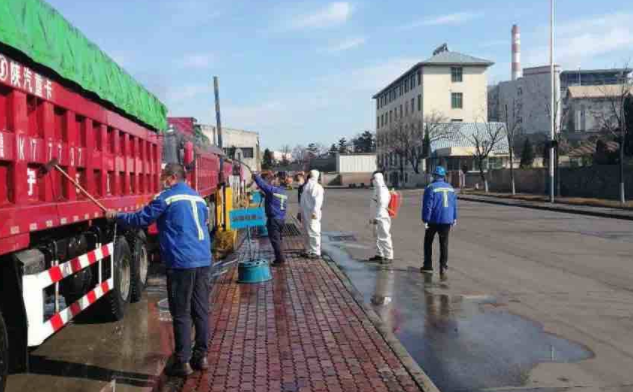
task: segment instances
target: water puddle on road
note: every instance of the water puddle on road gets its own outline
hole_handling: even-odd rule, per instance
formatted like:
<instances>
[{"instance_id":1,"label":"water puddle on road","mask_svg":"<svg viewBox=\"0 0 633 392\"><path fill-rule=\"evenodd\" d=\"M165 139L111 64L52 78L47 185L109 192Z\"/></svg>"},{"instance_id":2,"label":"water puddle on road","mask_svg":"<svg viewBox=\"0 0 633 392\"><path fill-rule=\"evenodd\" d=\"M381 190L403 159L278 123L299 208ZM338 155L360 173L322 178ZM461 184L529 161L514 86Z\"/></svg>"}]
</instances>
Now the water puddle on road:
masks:
<instances>
[{"instance_id":1,"label":"water puddle on road","mask_svg":"<svg viewBox=\"0 0 633 392\"><path fill-rule=\"evenodd\" d=\"M371 305L391 331L395 334L417 362L442 391L479 391L491 388L509 388L524 386L532 369L539 363L552 362L575 362L590 358L594 355L582 346L544 331L541 325L525 318L507 312L498 305L494 297L454 295L448 290L450 281L442 282L437 275L423 275L416 269L396 269L356 260L350 257L345 250L347 244L343 241L333 241L326 235L324 239L324 250L350 279L367 303ZM340 232L332 237L341 237Z\"/></svg>"}]
</instances>

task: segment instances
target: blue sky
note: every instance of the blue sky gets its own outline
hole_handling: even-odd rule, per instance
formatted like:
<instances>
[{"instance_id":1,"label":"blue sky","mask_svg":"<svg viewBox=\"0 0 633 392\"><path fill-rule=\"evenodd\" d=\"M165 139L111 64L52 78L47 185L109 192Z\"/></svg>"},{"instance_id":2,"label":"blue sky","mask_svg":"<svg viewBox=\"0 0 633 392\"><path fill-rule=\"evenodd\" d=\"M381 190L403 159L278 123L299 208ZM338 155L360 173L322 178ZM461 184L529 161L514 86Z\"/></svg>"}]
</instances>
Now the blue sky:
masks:
<instances>
[{"instance_id":1,"label":"blue sky","mask_svg":"<svg viewBox=\"0 0 633 392\"><path fill-rule=\"evenodd\" d=\"M284 144L331 143L375 126L375 105L370 96L415 63L429 57L434 48L446 42L452 50L495 61L488 75L490 82L508 80L510 73L510 32L513 22L520 25L522 36L522 61L524 66L545 64L548 60L548 1L455 0L435 1L406 0L311 1L225 0L47 0L54 7L164 102L174 116L194 116L201 122L214 122L212 80L214 74L220 78L223 125L230 127L259 131L264 147L278 148ZM615 0L557 0L557 62L567 69L620 66L633 57L633 3Z\"/></svg>"}]
</instances>

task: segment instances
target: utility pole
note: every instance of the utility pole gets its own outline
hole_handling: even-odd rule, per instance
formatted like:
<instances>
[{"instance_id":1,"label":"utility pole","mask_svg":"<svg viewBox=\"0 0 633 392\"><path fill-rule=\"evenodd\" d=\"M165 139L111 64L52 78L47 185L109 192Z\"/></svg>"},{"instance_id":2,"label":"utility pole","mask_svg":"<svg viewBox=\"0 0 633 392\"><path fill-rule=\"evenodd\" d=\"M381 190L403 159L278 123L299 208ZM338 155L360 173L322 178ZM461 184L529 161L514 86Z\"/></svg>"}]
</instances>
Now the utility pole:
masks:
<instances>
[{"instance_id":1,"label":"utility pole","mask_svg":"<svg viewBox=\"0 0 633 392\"><path fill-rule=\"evenodd\" d=\"M554 0L550 0L550 62L551 84L551 104L550 109L551 131L551 135L549 167L550 191L550 202L555 203L555 192L554 169L554 149L556 117L557 114L555 110L555 90L554 43Z\"/></svg>"},{"instance_id":2,"label":"utility pole","mask_svg":"<svg viewBox=\"0 0 633 392\"><path fill-rule=\"evenodd\" d=\"M213 80L214 84L215 103L216 119L216 123L218 139L218 146L223 152L223 143L220 108L219 93L219 84L218 77L214 76ZM226 230L227 213L226 212L226 189L225 184L226 180L224 177L224 160L223 155L220 155L219 182L220 186L222 190L221 197L222 195L222 206L221 208L222 212L222 216L221 221L223 230Z\"/></svg>"},{"instance_id":3,"label":"utility pole","mask_svg":"<svg viewBox=\"0 0 633 392\"><path fill-rule=\"evenodd\" d=\"M626 99L626 94L620 94L620 125L620 149L619 153L620 157L619 173L620 187L620 202L623 207L626 203L625 191L624 176L624 163L625 135L626 137L625 128L626 126L624 106ZM626 84L623 86L627 86Z\"/></svg>"},{"instance_id":4,"label":"utility pole","mask_svg":"<svg viewBox=\"0 0 633 392\"><path fill-rule=\"evenodd\" d=\"M214 76L213 80L214 80L215 105L217 130L218 140L218 146L221 150L223 147L222 129L221 120L220 106L219 89L219 84L218 77Z\"/></svg>"}]
</instances>

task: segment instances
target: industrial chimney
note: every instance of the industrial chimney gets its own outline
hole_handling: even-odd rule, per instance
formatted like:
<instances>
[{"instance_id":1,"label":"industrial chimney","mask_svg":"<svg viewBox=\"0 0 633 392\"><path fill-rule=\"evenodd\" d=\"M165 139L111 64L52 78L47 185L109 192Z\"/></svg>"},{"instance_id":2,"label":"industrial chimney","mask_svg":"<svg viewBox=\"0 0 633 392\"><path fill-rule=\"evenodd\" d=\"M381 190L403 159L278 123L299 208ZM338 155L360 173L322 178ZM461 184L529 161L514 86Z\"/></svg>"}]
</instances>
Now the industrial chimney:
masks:
<instances>
[{"instance_id":1,"label":"industrial chimney","mask_svg":"<svg viewBox=\"0 0 633 392\"><path fill-rule=\"evenodd\" d=\"M515 24L512 28L512 81L516 80L522 76L522 72L520 60L520 32L519 27Z\"/></svg>"}]
</instances>

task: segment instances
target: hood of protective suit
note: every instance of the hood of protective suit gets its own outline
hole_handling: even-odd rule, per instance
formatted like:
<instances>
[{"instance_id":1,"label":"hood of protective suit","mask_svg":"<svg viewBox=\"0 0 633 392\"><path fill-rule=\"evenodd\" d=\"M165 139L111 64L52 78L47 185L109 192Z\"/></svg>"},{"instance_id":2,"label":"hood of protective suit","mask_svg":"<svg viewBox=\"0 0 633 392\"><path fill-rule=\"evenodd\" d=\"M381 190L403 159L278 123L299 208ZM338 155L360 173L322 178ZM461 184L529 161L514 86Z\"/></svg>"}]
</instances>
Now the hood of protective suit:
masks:
<instances>
[{"instance_id":1,"label":"hood of protective suit","mask_svg":"<svg viewBox=\"0 0 633 392\"><path fill-rule=\"evenodd\" d=\"M310 216L314 213L320 220L324 194L323 187L317 182L320 174L318 170L311 170L309 179L304 186L301 198L301 207L305 216Z\"/></svg>"},{"instance_id":2,"label":"hood of protective suit","mask_svg":"<svg viewBox=\"0 0 633 392\"><path fill-rule=\"evenodd\" d=\"M370 218L373 219L387 218L389 217L387 208L390 200L390 194L388 189L385 183L383 173L376 173L373 177L374 193L370 205Z\"/></svg>"},{"instance_id":3,"label":"hood of protective suit","mask_svg":"<svg viewBox=\"0 0 633 392\"><path fill-rule=\"evenodd\" d=\"M381 173L376 173L373 177L373 184L375 188L386 187L386 186L383 174Z\"/></svg>"}]
</instances>

